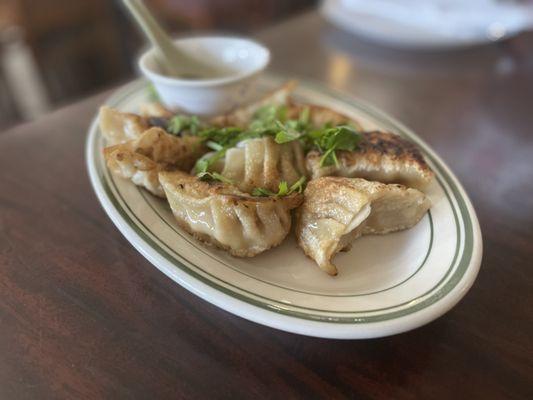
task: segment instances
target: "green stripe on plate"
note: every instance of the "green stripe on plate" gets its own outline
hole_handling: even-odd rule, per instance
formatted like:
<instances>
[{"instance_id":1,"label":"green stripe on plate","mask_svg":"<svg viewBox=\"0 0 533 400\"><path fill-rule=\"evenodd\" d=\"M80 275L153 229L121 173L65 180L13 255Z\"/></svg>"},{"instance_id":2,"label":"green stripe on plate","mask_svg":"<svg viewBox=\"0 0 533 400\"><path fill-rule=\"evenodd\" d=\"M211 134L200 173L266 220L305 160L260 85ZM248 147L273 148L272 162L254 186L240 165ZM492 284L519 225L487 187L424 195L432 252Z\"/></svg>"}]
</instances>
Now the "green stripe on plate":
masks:
<instances>
[{"instance_id":1,"label":"green stripe on plate","mask_svg":"<svg viewBox=\"0 0 533 400\"><path fill-rule=\"evenodd\" d=\"M452 276L453 267L458 255L460 244L460 234L459 221L456 209L446 188L442 181L438 179L452 208L456 225L458 239L453 261L446 274L435 287L422 295L405 303L378 310L368 310L357 312L334 312L327 310L318 310L302 307L290 307L273 299L262 298L272 303L256 300L257 295L223 281L227 285L235 289L250 294L245 296L214 281L186 266L184 262L190 264L204 273L200 267L189 262L171 249L165 250L154 239L159 240L152 232L150 236L139 228L140 220L137 224L132 218L136 218L131 210L131 217L126 211L124 207L129 208L115 186L115 194L108 186L109 181L114 186L114 181L104 172L102 177L102 160L96 163L101 181L107 194L113 205L122 217L135 232L155 251L181 270L204 283L230 296L258 307L293 317L316 321L351 324L383 321L404 316L429 306L443 297L456 286L464 274L470 262L473 250L473 231L472 222L464 199L461 195L458 188L449 175L435 158L428 152L427 147L419 138L408 130L381 113L368 106L344 97L321 87L319 91L357 108L386 124L394 131L408 137L419 144L438 172L449 186L458 204L460 213L463 218L465 233L464 251ZM142 82L137 82L124 90L118 93L109 100L110 104L116 106L132 93L144 88L146 84ZM377 315L367 315L347 317L338 314L362 314L402 307L410 303L410 307ZM298 310L318 311L330 314L326 315L303 312ZM95 154L100 154L95 137L94 144L96 148ZM169 250L175 253L175 257L170 257ZM316 87L316 85L303 85L307 87ZM117 194L123 204L117 201ZM210 275L216 280L220 279ZM446 280L451 274L450 280Z\"/></svg>"},{"instance_id":2,"label":"green stripe on plate","mask_svg":"<svg viewBox=\"0 0 533 400\"><path fill-rule=\"evenodd\" d=\"M157 217L176 234L200 251L206 256L234 271L244 276L258 281L267 285L279 288L293 292L324 297L361 297L384 292L392 289L405 283L420 272L429 257L433 244L434 231L433 220L430 209L428 215L430 238L427 251L421 263L412 274L400 282L386 288L372 292L352 294L332 294L334 295L305 291L287 287L260 279L250 274L244 272L234 267L223 260L216 257L204 249L204 246L198 244L196 240L189 235L180 231L177 227L169 223L154 206L149 198L152 197L149 192L137 186L137 191ZM166 245L170 248L168 244L161 242Z\"/></svg>"}]
</instances>

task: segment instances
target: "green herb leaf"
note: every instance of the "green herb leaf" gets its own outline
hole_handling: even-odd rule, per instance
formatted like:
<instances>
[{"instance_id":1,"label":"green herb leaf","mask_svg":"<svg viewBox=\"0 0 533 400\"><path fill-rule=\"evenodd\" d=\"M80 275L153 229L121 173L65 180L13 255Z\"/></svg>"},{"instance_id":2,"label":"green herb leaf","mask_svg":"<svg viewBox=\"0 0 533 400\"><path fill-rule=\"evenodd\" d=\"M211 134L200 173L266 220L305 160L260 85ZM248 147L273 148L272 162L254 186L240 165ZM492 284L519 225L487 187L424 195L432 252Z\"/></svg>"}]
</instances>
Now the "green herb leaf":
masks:
<instances>
[{"instance_id":1,"label":"green herb leaf","mask_svg":"<svg viewBox=\"0 0 533 400\"><path fill-rule=\"evenodd\" d=\"M200 124L199 120L197 116L175 115L168 121L167 131L172 134L178 135L183 131L187 130L193 135L197 135Z\"/></svg>"},{"instance_id":2,"label":"green herb leaf","mask_svg":"<svg viewBox=\"0 0 533 400\"><path fill-rule=\"evenodd\" d=\"M206 173L211 163L210 162L210 158L204 157L202 157L196 161L194 169L196 174Z\"/></svg>"},{"instance_id":3,"label":"green herb leaf","mask_svg":"<svg viewBox=\"0 0 533 400\"><path fill-rule=\"evenodd\" d=\"M216 172L202 172L197 175L199 179L207 181L219 181L223 183L230 184L231 184L235 183L231 180Z\"/></svg>"},{"instance_id":4,"label":"green herb leaf","mask_svg":"<svg viewBox=\"0 0 533 400\"><path fill-rule=\"evenodd\" d=\"M283 124L277 119L276 124L278 131L275 137L275 141L280 144L287 143L299 139L302 135L302 133L298 132L296 129L292 128L287 124Z\"/></svg>"},{"instance_id":5,"label":"green herb leaf","mask_svg":"<svg viewBox=\"0 0 533 400\"><path fill-rule=\"evenodd\" d=\"M218 143L211 140L210 140L205 143L207 147L213 150L218 151L222 150L224 147Z\"/></svg>"},{"instance_id":6,"label":"green herb leaf","mask_svg":"<svg viewBox=\"0 0 533 400\"><path fill-rule=\"evenodd\" d=\"M314 144L323 154L320 161L320 167L334 164L338 166L338 160L336 154L336 150L355 150L361 138L361 137L352 127L343 125L332 128L327 128L320 131L313 131L310 135Z\"/></svg>"},{"instance_id":7,"label":"green herb leaf","mask_svg":"<svg viewBox=\"0 0 533 400\"><path fill-rule=\"evenodd\" d=\"M324 153L320 159L319 167L327 166L331 165L335 163L335 150L334 148L330 148L325 152Z\"/></svg>"},{"instance_id":8,"label":"green herb leaf","mask_svg":"<svg viewBox=\"0 0 533 400\"><path fill-rule=\"evenodd\" d=\"M200 124L200 122L197 116L194 115L190 117L189 124L189 130L192 135L196 135L198 131Z\"/></svg>"},{"instance_id":9,"label":"green herb leaf","mask_svg":"<svg viewBox=\"0 0 533 400\"><path fill-rule=\"evenodd\" d=\"M224 147L231 144L235 143L238 136L243 132L242 129L235 127L227 127L223 128L211 128L200 131L198 135L206 141L211 141L220 145Z\"/></svg>"},{"instance_id":10,"label":"green herb leaf","mask_svg":"<svg viewBox=\"0 0 533 400\"><path fill-rule=\"evenodd\" d=\"M279 189L277 195L280 196L285 196L288 194L289 190L288 183L285 181L281 181L279 184Z\"/></svg>"},{"instance_id":11,"label":"green herb leaf","mask_svg":"<svg viewBox=\"0 0 533 400\"><path fill-rule=\"evenodd\" d=\"M289 188L288 194L295 193L293 192L301 193L303 192L307 178L304 176L303 176Z\"/></svg>"},{"instance_id":12,"label":"green herb leaf","mask_svg":"<svg viewBox=\"0 0 533 400\"><path fill-rule=\"evenodd\" d=\"M158 102L160 101L160 97L154 85L152 83L147 86L148 96L150 101L154 102Z\"/></svg>"},{"instance_id":13,"label":"green herb leaf","mask_svg":"<svg viewBox=\"0 0 533 400\"><path fill-rule=\"evenodd\" d=\"M276 131L277 133L276 121L280 121L285 122L287 113L287 107L284 105L268 105L262 107L256 111L249 126L249 130L259 133L263 136L270 134L275 135Z\"/></svg>"},{"instance_id":14,"label":"green herb leaf","mask_svg":"<svg viewBox=\"0 0 533 400\"><path fill-rule=\"evenodd\" d=\"M310 121L310 108L308 107L304 107L304 108L300 113L298 121L302 126L308 126Z\"/></svg>"},{"instance_id":15,"label":"green herb leaf","mask_svg":"<svg viewBox=\"0 0 533 400\"><path fill-rule=\"evenodd\" d=\"M301 193L303 191L305 182L306 182L306 177L302 176L299 180L289 187L287 181L281 181L278 186L278 190L277 194L265 188L256 188L252 191L252 195L255 196L266 197L270 197L274 196L279 197L287 196L295 192Z\"/></svg>"},{"instance_id":16,"label":"green herb leaf","mask_svg":"<svg viewBox=\"0 0 533 400\"><path fill-rule=\"evenodd\" d=\"M273 196L277 195L273 192L267 189L263 188L254 188L251 195L259 197L265 197Z\"/></svg>"},{"instance_id":17,"label":"green herb leaf","mask_svg":"<svg viewBox=\"0 0 533 400\"><path fill-rule=\"evenodd\" d=\"M258 109L255 113L253 117L254 120L261 120L265 122L269 121L273 121L277 119L284 121L286 117L287 109L286 105L267 105Z\"/></svg>"}]
</instances>

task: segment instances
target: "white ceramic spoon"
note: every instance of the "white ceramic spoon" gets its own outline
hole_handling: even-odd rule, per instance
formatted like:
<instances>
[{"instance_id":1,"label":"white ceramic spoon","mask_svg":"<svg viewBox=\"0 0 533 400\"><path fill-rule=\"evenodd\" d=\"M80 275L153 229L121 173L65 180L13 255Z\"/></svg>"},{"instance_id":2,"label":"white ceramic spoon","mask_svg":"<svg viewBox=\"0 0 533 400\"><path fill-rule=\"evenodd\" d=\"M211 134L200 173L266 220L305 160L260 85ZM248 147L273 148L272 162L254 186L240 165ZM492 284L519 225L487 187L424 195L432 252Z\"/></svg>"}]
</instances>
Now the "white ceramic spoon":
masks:
<instances>
[{"instance_id":1,"label":"white ceramic spoon","mask_svg":"<svg viewBox=\"0 0 533 400\"><path fill-rule=\"evenodd\" d=\"M190 79L207 79L217 77L221 73L214 67L202 62L179 50L170 37L162 28L141 0L123 0L123 2L132 15L139 26L152 44L156 52L157 60L160 67L168 76Z\"/></svg>"}]
</instances>

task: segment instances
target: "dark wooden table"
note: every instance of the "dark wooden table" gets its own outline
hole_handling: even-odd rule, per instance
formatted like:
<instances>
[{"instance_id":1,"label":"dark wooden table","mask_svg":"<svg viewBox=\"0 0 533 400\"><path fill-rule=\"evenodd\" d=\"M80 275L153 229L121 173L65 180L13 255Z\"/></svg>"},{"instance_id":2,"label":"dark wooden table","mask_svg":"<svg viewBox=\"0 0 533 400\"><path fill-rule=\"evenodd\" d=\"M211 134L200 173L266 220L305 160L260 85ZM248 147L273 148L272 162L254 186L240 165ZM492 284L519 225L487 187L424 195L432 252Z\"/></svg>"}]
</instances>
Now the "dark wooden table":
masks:
<instances>
[{"instance_id":1,"label":"dark wooden table","mask_svg":"<svg viewBox=\"0 0 533 400\"><path fill-rule=\"evenodd\" d=\"M478 212L484 239L484 256L480 274L471 291L459 305L437 321L411 332L383 339L360 341L323 340L281 332L243 320L202 301L164 276L133 249L104 214L88 182L84 156L84 141L88 125L105 93L68 107L36 121L0 134L0 399L25 399L302 398L413 399L533 399L533 40L530 34L504 44L443 55L405 53L369 45L327 24L313 12L261 33L259 37L273 49L273 69L304 78L312 78L361 97L381 107L413 128L443 156L464 184Z\"/></svg>"}]
</instances>

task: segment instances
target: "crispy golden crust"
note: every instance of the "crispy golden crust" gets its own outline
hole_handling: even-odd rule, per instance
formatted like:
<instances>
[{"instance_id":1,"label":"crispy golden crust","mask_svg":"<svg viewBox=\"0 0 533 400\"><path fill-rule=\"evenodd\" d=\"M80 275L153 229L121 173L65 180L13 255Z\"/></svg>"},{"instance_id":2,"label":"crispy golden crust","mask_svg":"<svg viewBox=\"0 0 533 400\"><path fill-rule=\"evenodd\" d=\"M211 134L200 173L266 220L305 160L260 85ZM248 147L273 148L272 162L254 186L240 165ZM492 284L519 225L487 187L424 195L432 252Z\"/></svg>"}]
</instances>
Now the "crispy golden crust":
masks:
<instances>
[{"instance_id":1,"label":"crispy golden crust","mask_svg":"<svg viewBox=\"0 0 533 400\"><path fill-rule=\"evenodd\" d=\"M164 197L164 193L159 183L158 176L159 171L190 170L198 158L208 150L203 145L200 138L192 136L177 137L169 134L159 128L155 127L147 130L136 139L120 144L104 148L104 156L109 169L114 174L120 177L132 180L136 185L144 187L152 193L160 197Z\"/></svg>"},{"instance_id":2,"label":"crispy golden crust","mask_svg":"<svg viewBox=\"0 0 533 400\"><path fill-rule=\"evenodd\" d=\"M384 195L388 193L403 192L414 190L400 184L387 184L379 182L370 181L359 178L351 178L332 176L323 177L310 181L305 191L306 198L306 202L311 205L336 202L345 191L350 191L355 190L366 194L371 198L377 194Z\"/></svg>"},{"instance_id":3,"label":"crispy golden crust","mask_svg":"<svg viewBox=\"0 0 533 400\"><path fill-rule=\"evenodd\" d=\"M121 144L104 148L104 155L119 154L134 153L159 164L182 170L190 170L198 158L208 150L204 147L200 138L193 136L187 136L179 137L171 135L159 128L155 127L144 132L141 136L134 140Z\"/></svg>"},{"instance_id":4,"label":"crispy golden crust","mask_svg":"<svg viewBox=\"0 0 533 400\"><path fill-rule=\"evenodd\" d=\"M165 194L160 185L158 178L158 172L166 168L165 164L160 164L141 154L135 152L123 145L115 145L104 149L104 156L108 167L113 175L126 179L130 179L135 185L143 187L154 195L164 198Z\"/></svg>"},{"instance_id":5,"label":"crispy golden crust","mask_svg":"<svg viewBox=\"0 0 533 400\"><path fill-rule=\"evenodd\" d=\"M99 126L102 133L108 144L113 145L123 143L130 140L133 140L140 136L143 132L149 128L147 121L142 117L135 114L119 112L118 110L106 106L102 106L99 111Z\"/></svg>"},{"instance_id":6,"label":"crispy golden crust","mask_svg":"<svg viewBox=\"0 0 533 400\"><path fill-rule=\"evenodd\" d=\"M417 164L421 170L426 171L430 173L431 171L418 147L411 142L397 135L391 133L376 131L362 133L362 139L358 145L357 152L363 155L367 155L377 162L384 156L388 156L393 160ZM351 152L342 152L348 161L351 159Z\"/></svg>"},{"instance_id":7,"label":"crispy golden crust","mask_svg":"<svg viewBox=\"0 0 533 400\"><path fill-rule=\"evenodd\" d=\"M362 138L355 151L337 151L337 156L340 166L319 167L321 155L318 151L314 150L308 153L306 160L307 167L314 179L321 176L335 175L349 177L359 177L372 180L376 180L386 183L397 183L416 188L423 188L429 184L433 178L434 174L426 162L418 147L409 141L395 134L377 131L362 133Z\"/></svg>"}]
</instances>

